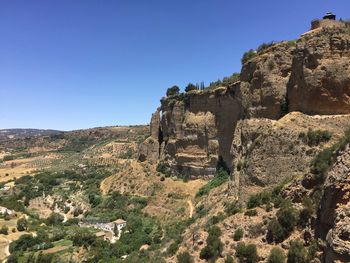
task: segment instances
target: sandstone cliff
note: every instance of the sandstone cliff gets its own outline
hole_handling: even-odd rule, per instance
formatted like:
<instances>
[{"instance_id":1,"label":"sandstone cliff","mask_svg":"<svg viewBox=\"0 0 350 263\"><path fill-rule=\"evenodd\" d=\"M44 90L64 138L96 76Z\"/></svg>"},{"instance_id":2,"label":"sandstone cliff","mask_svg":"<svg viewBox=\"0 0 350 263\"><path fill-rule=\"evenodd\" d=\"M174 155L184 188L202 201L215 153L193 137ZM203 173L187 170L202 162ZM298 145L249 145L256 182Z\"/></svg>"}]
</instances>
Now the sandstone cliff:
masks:
<instances>
[{"instance_id":1,"label":"sandstone cliff","mask_svg":"<svg viewBox=\"0 0 350 263\"><path fill-rule=\"evenodd\" d=\"M332 28L320 28L303 35L296 41L286 41L271 45L261 50L250 60L243 65L239 81L230 85L202 91L193 91L163 99L160 107L152 117L150 136L140 147L140 160L160 161L169 166L174 174L191 177L199 177L214 176L217 159L221 156L231 170L236 183L255 184L262 186L277 182L292 174L297 174L306 167L311 158L305 153L308 149L301 145L295 145L299 133L313 127L317 129L320 124L324 123L324 129L331 130L333 125L324 119L315 119L304 117L292 125L286 124L284 129L279 130L276 121L287 112L298 111L311 115L318 114L327 115L346 114L350 113L350 81L349 77L350 57L349 49L350 37L349 28L345 25ZM341 122L337 133L345 128L346 124ZM309 151L310 156L319 149L315 148ZM276 161L279 157L278 165L273 165ZM289 118L288 122L293 123Z\"/></svg>"}]
</instances>

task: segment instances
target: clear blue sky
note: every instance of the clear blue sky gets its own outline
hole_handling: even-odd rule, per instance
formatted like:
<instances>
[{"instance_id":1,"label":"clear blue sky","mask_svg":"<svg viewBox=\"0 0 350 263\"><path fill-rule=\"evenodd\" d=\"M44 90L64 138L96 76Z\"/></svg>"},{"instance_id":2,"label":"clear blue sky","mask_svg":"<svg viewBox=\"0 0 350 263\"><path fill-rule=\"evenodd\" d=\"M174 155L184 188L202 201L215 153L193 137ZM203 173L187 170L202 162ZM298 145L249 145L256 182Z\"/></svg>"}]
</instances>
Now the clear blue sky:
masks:
<instances>
[{"instance_id":1,"label":"clear blue sky","mask_svg":"<svg viewBox=\"0 0 350 263\"><path fill-rule=\"evenodd\" d=\"M52 0L21 0L0 0L0 128L50 128L66 130L110 125L139 124L148 123L151 114L156 108L167 87L176 84L183 88L189 82L209 82L228 75L240 70L240 59L243 52L264 42L294 39L307 30L312 19L320 17L327 11L332 11L340 17L346 18L350 17L350 0L265 0L238 1L230 0Z\"/></svg>"}]
</instances>

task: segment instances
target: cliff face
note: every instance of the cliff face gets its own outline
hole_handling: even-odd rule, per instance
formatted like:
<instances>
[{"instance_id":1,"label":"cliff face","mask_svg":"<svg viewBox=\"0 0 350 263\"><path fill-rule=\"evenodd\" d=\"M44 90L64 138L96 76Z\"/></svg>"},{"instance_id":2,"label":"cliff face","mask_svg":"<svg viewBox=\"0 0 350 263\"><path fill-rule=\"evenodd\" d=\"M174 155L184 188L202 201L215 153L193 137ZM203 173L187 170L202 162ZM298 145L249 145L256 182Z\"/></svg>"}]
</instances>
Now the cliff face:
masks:
<instances>
[{"instance_id":1,"label":"cliff face","mask_svg":"<svg viewBox=\"0 0 350 263\"><path fill-rule=\"evenodd\" d=\"M169 100L164 100L161 107L162 115L160 126L161 137L161 151L162 159L177 173L193 176L209 176L214 174L218 156L222 156L228 165L232 162L232 158L230 154L230 147L232 140L236 123L241 116L241 109L240 104L234 94L235 86L228 88L219 88L212 92L204 93L193 92L186 95L186 101L178 101L174 104Z\"/></svg>"},{"instance_id":2,"label":"cliff face","mask_svg":"<svg viewBox=\"0 0 350 263\"><path fill-rule=\"evenodd\" d=\"M305 35L298 41L297 48L294 53L291 77L288 86L288 95L290 111L301 111L308 114L350 114L350 28L344 27L339 28L324 28Z\"/></svg>"},{"instance_id":3,"label":"cliff face","mask_svg":"<svg viewBox=\"0 0 350 263\"><path fill-rule=\"evenodd\" d=\"M237 181L265 185L282 180L291 172L296 173L306 165L310 158L305 157L302 146L293 147L297 137L298 126L285 124L279 131L275 121L282 117L282 107L286 112L299 111L311 115L316 114L329 115L350 113L350 37L349 28L345 26L340 27L317 29L301 36L297 41L277 43L262 50L242 67L240 81L225 87L202 91L194 91L163 99L161 106L151 118L151 136L140 146L140 160L161 161L167 164L175 174L195 177L204 176L213 176L219 155L223 157ZM279 165L274 165L276 157L280 158ZM314 127L318 127L321 120L316 120ZM304 125L303 131L309 127ZM243 162L246 166L241 170ZM251 165L247 166L248 158ZM258 159L263 157L264 161Z\"/></svg>"},{"instance_id":4,"label":"cliff face","mask_svg":"<svg viewBox=\"0 0 350 263\"><path fill-rule=\"evenodd\" d=\"M319 223L320 221L319 231L321 236L326 239L325 262L350 262L350 189L349 185L350 181L350 148L349 144L342 154L338 157L337 161L332 169L329 173L324 188L324 194L321 202L321 206L319 216Z\"/></svg>"}]
</instances>

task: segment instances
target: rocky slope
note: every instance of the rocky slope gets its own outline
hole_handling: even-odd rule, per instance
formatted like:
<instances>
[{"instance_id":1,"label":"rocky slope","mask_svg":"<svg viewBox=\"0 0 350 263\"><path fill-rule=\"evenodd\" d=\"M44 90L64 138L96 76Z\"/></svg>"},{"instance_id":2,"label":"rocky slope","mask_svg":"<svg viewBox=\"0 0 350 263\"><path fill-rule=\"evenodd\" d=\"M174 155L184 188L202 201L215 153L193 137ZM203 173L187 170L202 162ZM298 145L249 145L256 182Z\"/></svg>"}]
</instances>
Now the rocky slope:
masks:
<instances>
[{"instance_id":1,"label":"rocky slope","mask_svg":"<svg viewBox=\"0 0 350 263\"><path fill-rule=\"evenodd\" d=\"M338 158L334 166L330 172L324 186L324 194L321 201L321 205L319 213L319 235L326 240L325 257L325 262L350 262L350 190L349 186L350 174L350 144Z\"/></svg>"}]
</instances>

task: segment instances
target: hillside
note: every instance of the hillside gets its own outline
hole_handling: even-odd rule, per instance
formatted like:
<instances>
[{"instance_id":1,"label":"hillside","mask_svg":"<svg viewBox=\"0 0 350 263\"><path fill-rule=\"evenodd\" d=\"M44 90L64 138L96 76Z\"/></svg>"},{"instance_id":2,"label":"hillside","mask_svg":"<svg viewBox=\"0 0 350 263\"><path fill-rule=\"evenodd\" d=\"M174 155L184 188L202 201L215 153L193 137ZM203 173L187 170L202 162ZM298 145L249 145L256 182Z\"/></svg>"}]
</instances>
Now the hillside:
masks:
<instances>
[{"instance_id":1,"label":"hillside","mask_svg":"<svg viewBox=\"0 0 350 263\"><path fill-rule=\"evenodd\" d=\"M0 140L15 139L20 139L33 137L38 136L47 136L55 134L61 133L61 131L55 130L32 129L0 129Z\"/></svg>"},{"instance_id":2,"label":"hillside","mask_svg":"<svg viewBox=\"0 0 350 263\"><path fill-rule=\"evenodd\" d=\"M1 257L9 262L194 262L270 262L306 263L311 262L350 262L349 216L350 99L350 25L344 22L321 20L312 24L312 29L296 40L265 44L242 55L242 71L202 89L190 84L182 94L176 86L169 89L160 106L151 117L150 126L116 126L66 132L9 137L0 140L0 206L8 209L0 218Z\"/></svg>"}]
</instances>

